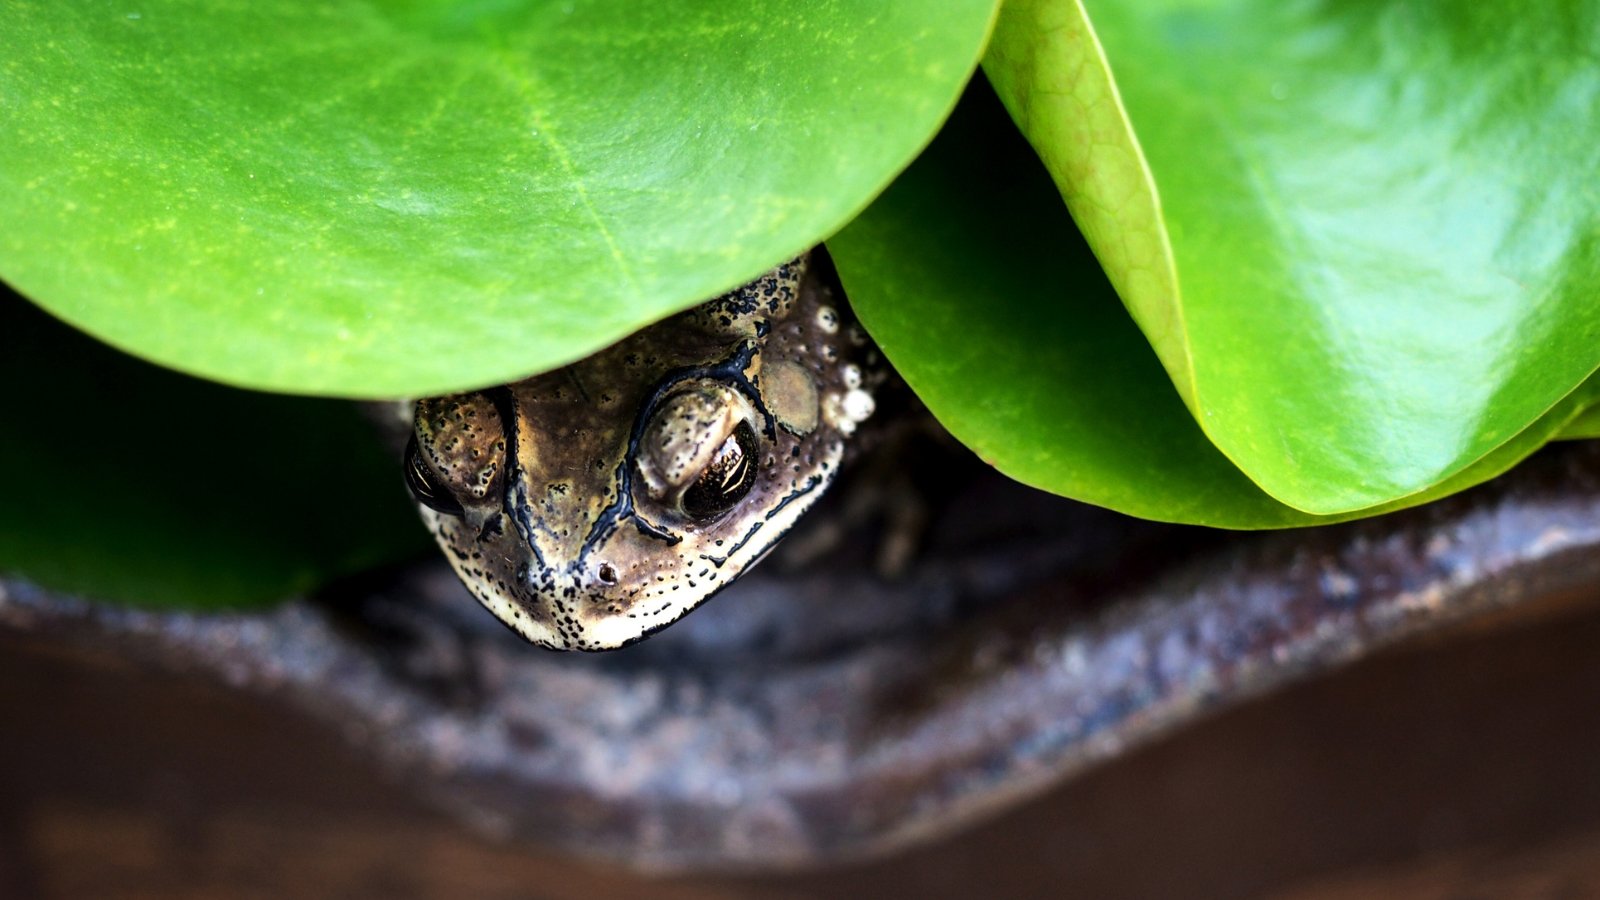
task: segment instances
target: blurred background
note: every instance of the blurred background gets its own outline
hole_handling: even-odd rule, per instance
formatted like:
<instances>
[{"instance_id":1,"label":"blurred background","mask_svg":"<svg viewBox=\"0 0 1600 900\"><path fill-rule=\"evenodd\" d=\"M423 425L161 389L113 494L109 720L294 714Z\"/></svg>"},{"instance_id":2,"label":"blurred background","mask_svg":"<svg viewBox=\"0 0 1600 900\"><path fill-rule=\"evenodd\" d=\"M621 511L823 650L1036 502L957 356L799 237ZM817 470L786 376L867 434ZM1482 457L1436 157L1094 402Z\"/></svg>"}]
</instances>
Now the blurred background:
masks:
<instances>
[{"instance_id":1,"label":"blurred background","mask_svg":"<svg viewBox=\"0 0 1600 900\"><path fill-rule=\"evenodd\" d=\"M0 892L6 898L483 897L497 898L970 896L1139 898L1600 897L1600 653L1600 595L1553 598L1417 640L1212 718L959 833L886 858L791 874L650 878L520 844L496 842L418 802L325 727L289 709L236 692L205 677L151 672L118 659L16 634L0 637L0 715L7 724L0 754Z\"/></svg>"}]
</instances>

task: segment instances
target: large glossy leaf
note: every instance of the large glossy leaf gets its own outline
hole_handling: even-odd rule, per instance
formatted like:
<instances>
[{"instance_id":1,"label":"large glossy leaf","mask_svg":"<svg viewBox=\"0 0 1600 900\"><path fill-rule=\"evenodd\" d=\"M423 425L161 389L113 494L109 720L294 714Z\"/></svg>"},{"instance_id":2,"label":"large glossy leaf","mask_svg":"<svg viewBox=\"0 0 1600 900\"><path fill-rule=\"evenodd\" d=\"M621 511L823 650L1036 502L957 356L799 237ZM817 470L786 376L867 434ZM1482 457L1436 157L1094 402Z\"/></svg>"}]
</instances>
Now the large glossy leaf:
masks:
<instances>
[{"instance_id":1,"label":"large glossy leaf","mask_svg":"<svg viewBox=\"0 0 1600 900\"><path fill-rule=\"evenodd\" d=\"M374 396L431 393L508 379L579 357L641 325L741 282L836 230L876 194L934 133L978 60L996 0L827 0L818 3L600 0L154 0L147 2L7 0L0 20L0 275L62 318L136 354L223 381L297 392Z\"/></svg>"},{"instance_id":2,"label":"large glossy leaf","mask_svg":"<svg viewBox=\"0 0 1600 900\"><path fill-rule=\"evenodd\" d=\"M1232 528L1263 528L1318 524L1413 505L1469 486L1498 474L1554 436L1582 407L1600 400L1600 377L1589 380L1534 424L1442 483L1375 508L1329 516L1307 515L1268 496L1216 449L1191 417L1144 336L1130 319L1054 191L1047 173L985 85L979 83L935 143L866 213L828 243L847 291L863 321L909 384L953 433L999 470L1034 486L1143 517Z\"/></svg>"},{"instance_id":3,"label":"large glossy leaf","mask_svg":"<svg viewBox=\"0 0 1600 900\"><path fill-rule=\"evenodd\" d=\"M358 415L354 404L262 394L226 388L156 368L93 342L0 287L0 383L7 385L7 410L0 468L7 476L0 505L0 572L22 575L40 584L105 600L164 606L234 608L270 602L310 589L327 579L428 550L430 545L402 485L398 460L380 447L373 428Z\"/></svg>"},{"instance_id":4,"label":"large glossy leaf","mask_svg":"<svg viewBox=\"0 0 1600 900\"><path fill-rule=\"evenodd\" d=\"M1499 0L1309 0L1012 0L998 25L985 69L1050 170L1102 262L1206 435L1254 481L1288 505L1318 514L1354 510L1414 494L1464 469L1551 409L1600 364L1600 202L1600 148L1593 122L1600 105L1600 2L1567 0L1528 5Z\"/></svg>"}]
</instances>

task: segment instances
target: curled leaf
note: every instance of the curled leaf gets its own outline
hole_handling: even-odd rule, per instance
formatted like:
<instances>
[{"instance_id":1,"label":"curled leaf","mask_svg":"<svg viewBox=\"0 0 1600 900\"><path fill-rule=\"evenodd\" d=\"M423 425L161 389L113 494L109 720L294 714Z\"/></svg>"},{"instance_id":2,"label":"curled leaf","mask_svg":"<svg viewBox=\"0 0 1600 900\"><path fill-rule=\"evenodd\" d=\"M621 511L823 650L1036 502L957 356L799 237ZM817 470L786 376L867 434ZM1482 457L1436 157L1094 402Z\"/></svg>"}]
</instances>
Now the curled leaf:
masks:
<instances>
[{"instance_id":1,"label":"curled leaf","mask_svg":"<svg viewBox=\"0 0 1600 900\"><path fill-rule=\"evenodd\" d=\"M1016 0L1005 5L984 69L1049 169L1112 279L1207 438L1268 494L1315 515L1353 511L1412 496L1463 471L1551 411L1600 365L1600 207L1592 197L1600 176L1600 148L1590 124L1600 96L1592 49L1600 35L1600 4L1585 2L1282 3L1271 0Z\"/></svg>"}]
</instances>

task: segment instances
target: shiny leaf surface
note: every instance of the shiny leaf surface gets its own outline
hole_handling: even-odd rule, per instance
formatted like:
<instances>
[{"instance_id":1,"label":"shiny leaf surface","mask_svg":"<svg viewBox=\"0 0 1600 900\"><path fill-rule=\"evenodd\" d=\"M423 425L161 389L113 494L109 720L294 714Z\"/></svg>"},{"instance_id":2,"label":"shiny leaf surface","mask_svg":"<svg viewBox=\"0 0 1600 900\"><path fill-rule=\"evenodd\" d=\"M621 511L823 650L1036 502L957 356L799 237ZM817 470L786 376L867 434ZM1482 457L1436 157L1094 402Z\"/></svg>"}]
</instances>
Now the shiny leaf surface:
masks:
<instances>
[{"instance_id":1,"label":"shiny leaf surface","mask_svg":"<svg viewBox=\"0 0 1600 900\"><path fill-rule=\"evenodd\" d=\"M995 0L826 0L818 3L595 0L329 0L159 0L142 4L13 0L0 7L0 276L65 320L142 357L226 382L293 392L358 396L420 395L499 382L578 358L653 320L712 296L821 240L867 203L935 132L976 64L995 11Z\"/></svg>"},{"instance_id":2,"label":"shiny leaf surface","mask_svg":"<svg viewBox=\"0 0 1600 900\"><path fill-rule=\"evenodd\" d=\"M1546 442L1585 406L1600 400L1600 378L1591 379L1528 428L1447 480L1382 506L1330 516L1314 516L1277 501L1259 488L1213 446L1188 412L1145 337L1131 321L1062 204L1054 197L1049 176L985 85L975 85L939 139L866 213L828 243L854 306L891 361L946 427L997 469L1036 487L1146 518L1230 528L1293 527L1359 517L1424 502L1494 477Z\"/></svg>"},{"instance_id":3,"label":"shiny leaf surface","mask_svg":"<svg viewBox=\"0 0 1600 900\"><path fill-rule=\"evenodd\" d=\"M1544 416L1600 365L1600 202L1600 147L1592 121L1600 102L1600 4L1585 0L1528 5L1499 2L1276 2L1269 0L1017 0L1007 4L985 65L1000 94L1046 163L1121 295L1209 440L1274 498L1309 513L1349 512L1413 495L1461 471Z\"/></svg>"}]
</instances>

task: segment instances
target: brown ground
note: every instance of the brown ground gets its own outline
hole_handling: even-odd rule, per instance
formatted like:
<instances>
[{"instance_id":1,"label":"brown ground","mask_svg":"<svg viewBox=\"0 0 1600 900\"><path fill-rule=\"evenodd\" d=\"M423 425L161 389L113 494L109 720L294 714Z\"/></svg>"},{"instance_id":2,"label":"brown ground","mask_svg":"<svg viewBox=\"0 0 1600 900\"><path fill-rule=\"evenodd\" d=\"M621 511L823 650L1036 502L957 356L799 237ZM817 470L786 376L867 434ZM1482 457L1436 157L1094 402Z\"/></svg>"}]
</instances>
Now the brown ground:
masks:
<instances>
[{"instance_id":1,"label":"brown ground","mask_svg":"<svg viewBox=\"0 0 1600 900\"><path fill-rule=\"evenodd\" d=\"M1600 898L1600 609L1582 606L1393 653L1216 718L952 839L893 858L832 871L781 877L642 880L623 872L482 839L370 773L333 735L263 704L196 680L136 673L109 661L70 656L7 635L0 645L0 898L514 898L928 897L1253 898L1344 900L1359 898Z\"/></svg>"}]
</instances>

